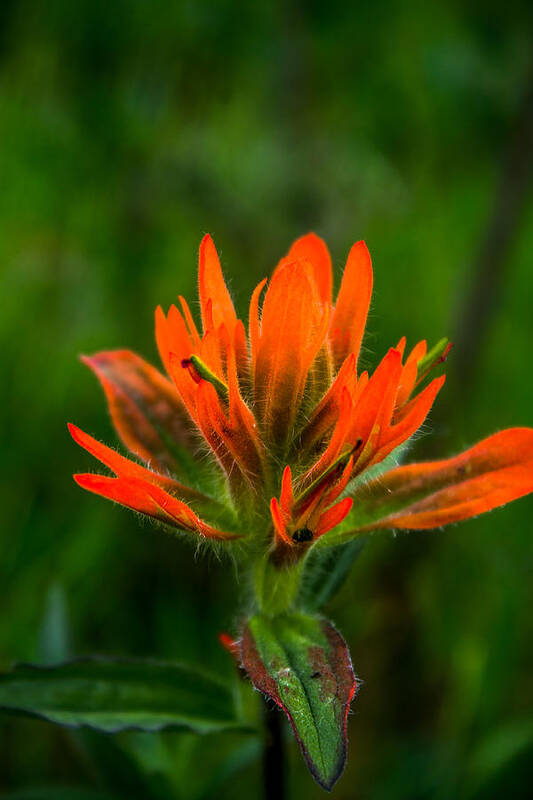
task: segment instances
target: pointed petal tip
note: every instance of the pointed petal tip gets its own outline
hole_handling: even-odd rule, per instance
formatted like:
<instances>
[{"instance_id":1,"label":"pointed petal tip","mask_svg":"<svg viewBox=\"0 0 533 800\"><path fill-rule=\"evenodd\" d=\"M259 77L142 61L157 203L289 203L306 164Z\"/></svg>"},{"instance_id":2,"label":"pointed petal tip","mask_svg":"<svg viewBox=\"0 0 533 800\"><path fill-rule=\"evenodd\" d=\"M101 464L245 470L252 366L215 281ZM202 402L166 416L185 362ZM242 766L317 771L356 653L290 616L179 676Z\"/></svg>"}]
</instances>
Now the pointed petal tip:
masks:
<instances>
[{"instance_id":1,"label":"pointed petal tip","mask_svg":"<svg viewBox=\"0 0 533 800\"><path fill-rule=\"evenodd\" d=\"M358 240L354 244L353 243L352 250L359 250L370 258L370 253L367 245L365 240Z\"/></svg>"},{"instance_id":2,"label":"pointed petal tip","mask_svg":"<svg viewBox=\"0 0 533 800\"><path fill-rule=\"evenodd\" d=\"M106 447L96 440L80 428L74 424L69 422L67 426L68 431L75 442L82 448L91 452L90 445L95 445L102 448Z\"/></svg>"},{"instance_id":3,"label":"pointed petal tip","mask_svg":"<svg viewBox=\"0 0 533 800\"><path fill-rule=\"evenodd\" d=\"M209 243L214 244L213 241L212 237L209 233L205 233L201 240L200 247L201 248L209 244Z\"/></svg>"},{"instance_id":4,"label":"pointed petal tip","mask_svg":"<svg viewBox=\"0 0 533 800\"><path fill-rule=\"evenodd\" d=\"M284 469L283 472L282 478L282 482L286 480L291 482L292 478L292 473L291 468L289 464L287 464Z\"/></svg>"},{"instance_id":5,"label":"pointed petal tip","mask_svg":"<svg viewBox=\"0 0 533 800\"><path fill-rule=\"evenodd\" d=\"M199 248L199 266L200 274L201 276L207 265L207 262L210 258L215 257L218 263L218 254L212 236L208 233L206 233L201 240Z\"/></svg>"},{"instance_id":6,"label":"pointed petal tip","mask_svg":"<svg viewBox=\"0 0 533 800\"><path fill-rule=\"evenodd\" d=\"M68 421L67 426L68 431L74 440L79 444L84 434L82 430L77 426L73 423L69 422Z\"/></svg>"},{"instance_id":7,"label":"pointed petal tip","mask_svg":"<svg viewBox=\"0 0 533 800\"><path fill-rule=\"evenodd\" d=\"M314 232L309 232L295 241L291 246L287 255L278 266L278 271L283 264L291 260L295 260L308 266L314 287L320 300L327 305L331 305L332 275L331 256L324 240Z\"/></svg>"},{"instance_id":8,"label":"pointed petal tip","mask_svg":"<svg viewBox=\"0 0 533 800\"><path fill-rule=\"evenodd\" d=\"M310 248L314 249L319 248L319 252L326 254L329 259L329 253L327 245L324 239L315 232L313 231L309 231L294 241L288 253L293 254L297 257L301 253L305 253Z\"/></svg>"},{"instance_id":9,"label":"pointed petal tip","mask_svg":"<svg viewBox=\"0 0 533 800\"><path fill-rule=\"evenodd\" d=\"M198 278L201 313L204 332L213 328L217 330L224 321L232 332L238 319L237 318L232 300L225 281L219 257L213 241L210 235L206 234L200 243Z\"/></svg>"},{"instance_id":10,"label":"pointed petal tip","mask_svg":"<svg viewBox=\"0 0 533 800\"><path fill-rule=\"evenodd\" d=\"M241 662L240 647L240 640L236 639L225 632L218 633L218 640L221 645L235 660L238 666Z\"/></svg>"},{"instance_id":11,"label":"pointed petal tip","mask_svg":"<svg viewBox=\"0 0 533 800\"><path fill-rule=\"evenodd\" d=\"M346 497L334 505L323 514L320 519L315 534L316 538L319 538L341 523L349 513L353 505L353 499L349 497Z\"/></svg>"},{"instance_id":12,"label":"pointed petal tip","mask_svg":"<svg viewBox=\"0 0 533 800\"><path fill-rule=\"evenodd\" d=\"M124 348L99 351L90 355L84 354L79 354L79 360L88 367L96 374L100 373L103 365L106 365L113 361L124 360L130 361L141 358L130 349Z\"/></svg>"},{"instance_id":13,"label":"pointed petal tip","mask_svg":"<svg viewBox=\"0 0 533 800\"><path fill-rule=\"evenodd\" d=\"M371 258L365 242L361 240L355 243L349 251L330 327L330 334L336 366L340 367L348 352L354 352L358 357L362 341L372 294L373 276Z\"/></svg>"},{"instance_id":14,"label":"pointed petal tip","mask_svg":"<svg viewBox=\"0 0 533 800\"><path fill-rule=\"evenodd\" d=\"M85 366L89 368L93 373L97 375L97 361L96 363L97 354L90 355L84 354L80 354L78 358L81 363Z\"/></svg>"},{"instance_id":15,"label":"pointed petal tip","mask_svg":"<svg viewBox=\"0 0 533 800\"><path fill-rule=\"evenodd\" d=\"M74 481L80 488L97 494L101 494L101 488L105 482L116 481L117 479L110 476L106 476L94 473L77 473L72 476Z\"/></svg>"}]
</instances>

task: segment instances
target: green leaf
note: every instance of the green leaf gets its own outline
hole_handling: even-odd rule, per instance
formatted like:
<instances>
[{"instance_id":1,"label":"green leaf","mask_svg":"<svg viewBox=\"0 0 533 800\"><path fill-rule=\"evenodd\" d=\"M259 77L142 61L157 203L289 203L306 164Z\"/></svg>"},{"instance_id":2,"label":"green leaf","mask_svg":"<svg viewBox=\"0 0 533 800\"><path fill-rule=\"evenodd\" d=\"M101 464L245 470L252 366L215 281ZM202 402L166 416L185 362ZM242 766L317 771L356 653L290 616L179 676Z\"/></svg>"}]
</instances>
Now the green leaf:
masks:
<instances>
[{"instance_id":1,"label":"green leaf","mask_svg":"<svg viewBox=\"0 0 533 800\"><path fill-rule=\"evenodd\" d=\"M248 726L238 717L231 688L217 679L206 675L197 669L179 664L137 660L119 660L91 658L78 660L51 667L19 665L9 672L0 674L0 710L10 713L23 713L63 725L74 727L86 726L105 732L116 732L127 729L138 729L152 732L167 728L187 728L201 734L228 729L244 729Z\"/></svg>"},{"instance_id":2,"label":"green leaf","mask_svg":"<svg viewBox=\"0 0 533 800\"><path fill-rule=\"evenodd\" d=\"M356 688L356 683L347 647L343 639L331 624L323 619L298 613L269 618L258 614L251 618L244 629L241 641L241 651L243 664L255 687L273 700L287 715L312 775L323 788L330 790L341 774L346 761L346 735L348 710Z\"/></svg>"},{"instance_id":3,"label":"green leaf","mask_svg":"<svg viewBox=\"0 0 533 800\"><path fill-rule=\"evenodd\" d=\"M361 536L357 539L348 543L322 549L312 548L307 558L299 596L299 604L309 612L317 611L324 606L333 595L339 590L347 576L354 562L358 557L367 541L367 537Z\"/></svg>"}]
</instances>

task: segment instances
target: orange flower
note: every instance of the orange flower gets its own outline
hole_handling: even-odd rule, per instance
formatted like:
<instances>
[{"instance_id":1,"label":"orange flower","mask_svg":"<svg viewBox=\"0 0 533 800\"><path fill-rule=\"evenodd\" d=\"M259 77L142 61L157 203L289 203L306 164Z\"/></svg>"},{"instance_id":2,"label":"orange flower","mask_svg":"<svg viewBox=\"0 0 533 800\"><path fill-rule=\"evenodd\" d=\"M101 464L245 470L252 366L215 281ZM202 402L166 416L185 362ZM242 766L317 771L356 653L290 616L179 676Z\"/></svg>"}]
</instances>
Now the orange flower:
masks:
<instances>
[{"instance_id":1,"label":"orange flower","mask_svg":"<svg viewBox=\"0 0 533 800\"><path fill-rule=\"evenodd\" d=\"M515 429L496 434L455 459L396 468L366 486L358 479L365 470L378 464L416 432L425 419L444 381L444 375L428 381L430 371L446 358L451 345L444 339L430 351L422 340L405 357L405 338L387 352L372 374L358 371L358 360L372 292L372 261L363 241L351 248L337 300L333 306L331 258L323 241L312 233L296 241L277 267L269 283L262 281L252 294L247 334L235 311L212 239L207 235L200 245L199 286L202 329L200 333L184 298L166 314L159 307L156 312L156 340L168 378L130 351L110 351L83 359L101 381L119 438L146 467L124 458L71 425L73 438L115 473L115 477L76 475L77 482L83 487L174 527L207 539L231 540L242 537L261 543L275 565L297 562L321 536L322 543L343 541L361 531L385 527L430 528L467 518L533 491L533 430ZM213 470L205 460L206 447L219 468Z\"/></svg>"}]
</instances>

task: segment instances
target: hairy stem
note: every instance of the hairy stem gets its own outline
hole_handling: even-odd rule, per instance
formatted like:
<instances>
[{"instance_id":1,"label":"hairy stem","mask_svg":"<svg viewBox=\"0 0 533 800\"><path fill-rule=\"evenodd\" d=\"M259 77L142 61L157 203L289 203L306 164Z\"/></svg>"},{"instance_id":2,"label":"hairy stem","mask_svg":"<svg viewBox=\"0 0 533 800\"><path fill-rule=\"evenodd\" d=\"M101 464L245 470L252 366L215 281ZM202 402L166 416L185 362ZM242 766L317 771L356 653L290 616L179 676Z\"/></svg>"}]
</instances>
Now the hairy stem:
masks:
<instances>
[{"instance_id":1,"label":"hairy stem","mask_svg":"<svg viewBox=\"0 0 533 800\"><path fill-rule=\"evenodd\" d=\"M271 561L268 555L256 562L254 579L256 599L261 612L267 616L275 616L287 612L296 600L300 585L301 575L304 563L302 559L293 564L278 566Z\"/></svg>"}]
</instances>

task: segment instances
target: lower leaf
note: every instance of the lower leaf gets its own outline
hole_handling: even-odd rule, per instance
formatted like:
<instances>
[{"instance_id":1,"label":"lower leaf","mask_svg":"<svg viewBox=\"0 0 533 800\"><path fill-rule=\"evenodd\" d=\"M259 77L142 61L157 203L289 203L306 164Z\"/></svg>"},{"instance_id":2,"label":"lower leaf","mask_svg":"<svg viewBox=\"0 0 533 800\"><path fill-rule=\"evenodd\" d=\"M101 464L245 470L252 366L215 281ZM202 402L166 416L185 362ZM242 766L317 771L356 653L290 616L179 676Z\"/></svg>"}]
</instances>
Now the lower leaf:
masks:
<instances>
[{"instance_id":1,"label":"lower leaf","mask_svg":"<svg viewBox=\"0 0 533 800\"><path fill-rule=\"evenodd\" d=\"M342 773L346 761L347 720L350 704L356 690L356 682L346 644L334 627L324 619L299 613L294 613L269 618L258 614L247 621L241 640L241 652L243 665L255 687L273 700L287 715L311 773L323 788L330 790Z\"/></svg>"},{"instance_id":2,"label":"lower leaf","mask_svg":"<svg viewBox=\"0 0 533 800\"><path fill-rule=\"evenodd\" d=\"M187 728L199 733L206 733L228 729L243 729L247 727L238 717L231 687L190 667L179 664L136 660L91 659L78 660L51 667L38 667L30 665L18 665L12 671L0 674L0 711L26 714L71 727L86 726L109 733L130 729L135 729L153 732L170 727Z\"/></svg>"}]
</instances>

